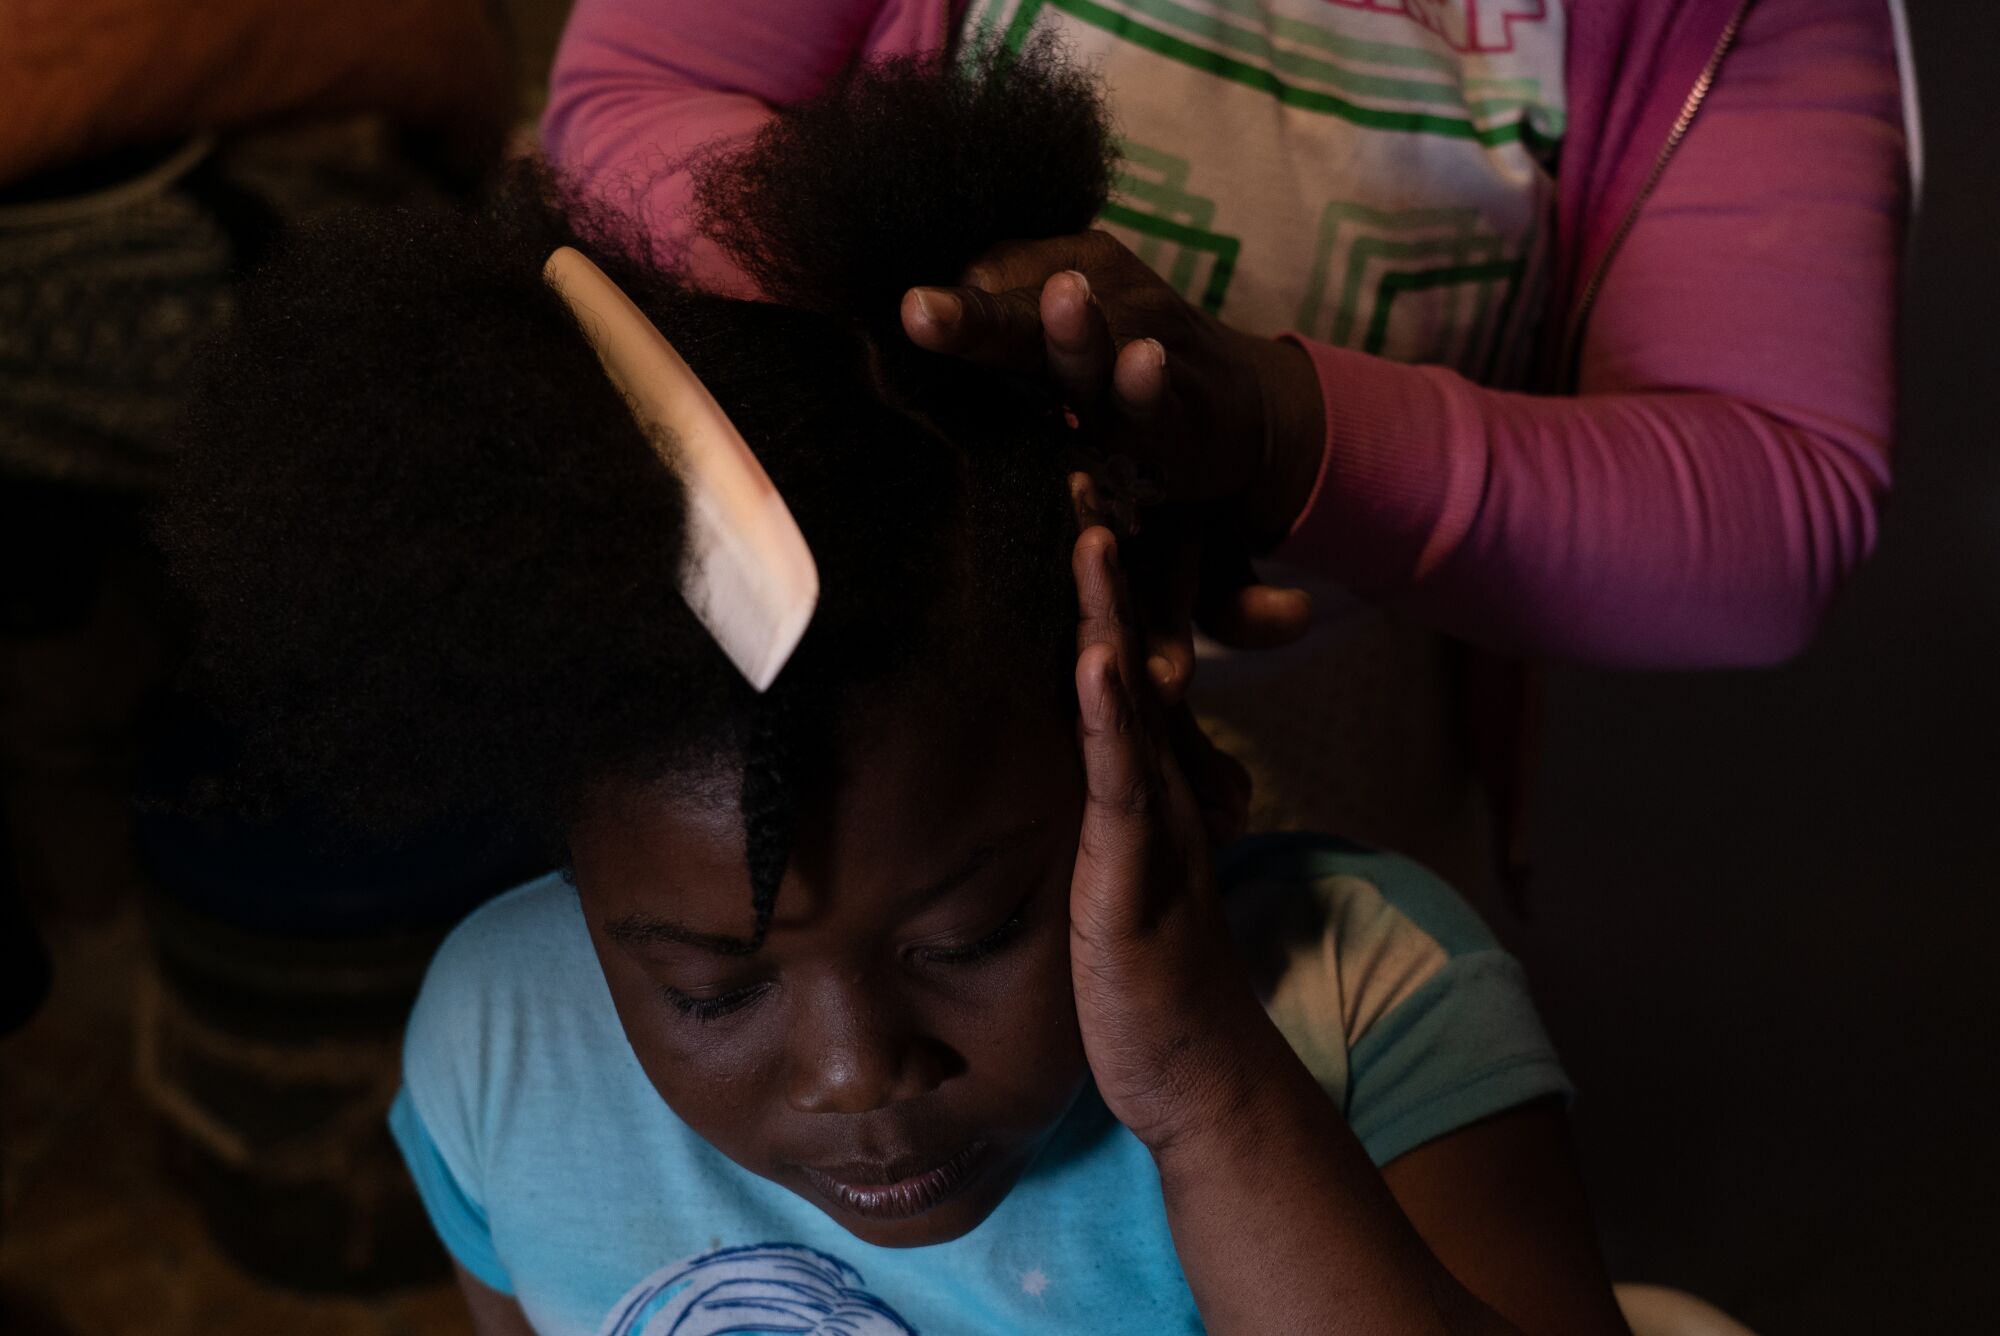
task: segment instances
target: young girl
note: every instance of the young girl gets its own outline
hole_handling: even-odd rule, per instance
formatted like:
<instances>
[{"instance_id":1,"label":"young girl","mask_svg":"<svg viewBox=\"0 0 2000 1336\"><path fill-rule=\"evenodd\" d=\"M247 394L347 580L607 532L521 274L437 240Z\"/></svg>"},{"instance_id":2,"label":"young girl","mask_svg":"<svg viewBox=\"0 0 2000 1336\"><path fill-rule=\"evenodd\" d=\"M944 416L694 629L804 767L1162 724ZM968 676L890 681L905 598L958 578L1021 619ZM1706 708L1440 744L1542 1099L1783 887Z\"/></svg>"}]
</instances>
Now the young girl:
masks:
<instances>
[{"instance_id":1,"label":"young girl","mask_svg":"<svg viewBox=\"0 0 2000 1336\"><path fill-rule=\"evenodd\" d=\"M382 826L505 802L556 833L569 866L474 913L439 953L411 1024L394 1127L484 1334L1622 1331L1561 1135L1562 1078L1515 966L1453 894L1412 865L1324 838L1290 837L1211 847L1229 824L1229 767L1149 691L1119 554L1134 506L1040 384L920 352L895 331L897 299L911 283L946 280L995 239L1074 232L1101 206L1111 162L1093 86L1042 51L950 69L918 61L861 71L703 172L705 224L775 300L752 304L693 291L599 218L526 176L480 219L378 215L310 237L262 280L212 378L163 533L206 618L208 670L249 727L250 783L309 786ZM686 501L542 267L565 244L590 253L684 355L760 457L817 558L822 600L798 651L766 694L749 689L680 597Z\"/></svg>"}]
</instances>

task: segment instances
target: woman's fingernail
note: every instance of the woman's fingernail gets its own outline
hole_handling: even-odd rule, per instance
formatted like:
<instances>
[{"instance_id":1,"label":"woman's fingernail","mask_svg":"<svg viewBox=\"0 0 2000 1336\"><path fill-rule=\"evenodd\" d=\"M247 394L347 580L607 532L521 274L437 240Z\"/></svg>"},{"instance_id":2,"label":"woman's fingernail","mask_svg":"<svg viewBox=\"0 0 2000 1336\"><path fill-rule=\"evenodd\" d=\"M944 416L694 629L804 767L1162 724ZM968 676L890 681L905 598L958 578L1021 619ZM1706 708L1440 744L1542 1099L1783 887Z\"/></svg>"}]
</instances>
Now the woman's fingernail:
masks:
<instances>
[{"instance_id":1,"label":"woman's fingernail","mask_svg":"<svg viewBox=\"0 0 2000 1336\"><path fill-rule=\"evenodd\" d=\"M1141 341L1148 345L1153 359L1158 367L1164 368L1166 364L1166 351L1158 339L1148 338Z\"/></svg>"},{"instance_id":2,"label":"woman's fingernail","mask_svg":"<svg viewBox=\"0 0 2000 1336\"><path fill-rule=\"evenodd\" d=\"M1092 294L1090 284L1087 277L1083 272L1073 269L1063 272L1074 281L1079 288L1082 299L1089 300Z\"/></svg>"},{"instance_id":3,"label":"woman's fingernail","mask_svg":"<svg viewBox=\"0 0 2000 1336\"><path fill-rule=\"evenodd\" d=\"M1161 655L1150 656L1147 664L1149 677L1157 688L1165 688L1171 685L1176 675L1175 666L1171 660Z\"/></svg>"},{"instance_id":4,"label":"woman's fingernail","mask_svg":"<svg viewBox=\"0 0 2000 1336\"><path fill-rule=\"evenodd\" d=\"M926 319L935 324L943 325L957 323L962 314L962 304L960 299L954 295L939 289L917 288L915 292L917 304Z\"/></svg>"}]
</instances>

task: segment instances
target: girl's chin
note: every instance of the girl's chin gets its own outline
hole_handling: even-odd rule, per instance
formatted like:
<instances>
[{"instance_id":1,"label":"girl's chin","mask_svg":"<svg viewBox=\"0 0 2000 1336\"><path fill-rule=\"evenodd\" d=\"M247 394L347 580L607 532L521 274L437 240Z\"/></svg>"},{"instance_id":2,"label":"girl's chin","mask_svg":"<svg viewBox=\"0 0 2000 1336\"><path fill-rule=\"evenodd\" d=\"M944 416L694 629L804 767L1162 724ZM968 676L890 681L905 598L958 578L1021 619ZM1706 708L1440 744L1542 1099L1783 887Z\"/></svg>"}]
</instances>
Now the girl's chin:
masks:
<instances>
[{"instance_id":1,"label":"girl's chin","mask_svg":"<svg viewBox=\"0 0 2000 1336\"><path fill-rule=\"evenodd\" d=\"M921 1215L893 1221L862 1218L822 1206L832 1218L853 1236L874 1246L888 1248L916 1248L948 1243L968 1234L986 1219L998 1204L998 1200L976 1204L960 1201L941 1206Z\"/></svg>"}]
</instances>

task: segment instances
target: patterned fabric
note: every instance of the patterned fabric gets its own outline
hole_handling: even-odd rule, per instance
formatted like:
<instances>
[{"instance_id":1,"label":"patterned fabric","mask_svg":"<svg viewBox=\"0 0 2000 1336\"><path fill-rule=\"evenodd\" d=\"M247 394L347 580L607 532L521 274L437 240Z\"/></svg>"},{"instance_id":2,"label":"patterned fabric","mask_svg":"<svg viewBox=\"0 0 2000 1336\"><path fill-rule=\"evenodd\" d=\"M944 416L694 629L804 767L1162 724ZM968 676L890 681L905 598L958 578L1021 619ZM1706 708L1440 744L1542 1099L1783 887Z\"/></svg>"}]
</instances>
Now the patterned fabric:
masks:
<instances>
[{"instance_id":1,"label":"patterned fabric","mask_svg":"<svg viewBox=\"0 0 2000 1336\"><path fill-rule=\"evenodd\" d=\"M470 1274L517 1299L543 1336L693 1336L698 1333L818 1332L873 1336L1051 1331L1158 1335L1202 1329L1174 1251L1150 1154L1087 1092L1008 1198L974 1232L947 1244L913 1250L879 1249L852 1237L806 1200L738 1168L686 1128L660 1099L634 1058L605 987L573 888L553 876L509 894L471 915L438 954L411 1022L393 1128L445 1244ZM1316 836L1247 840L1221 863L1237 934L1273 1016L1378 1164L1485 1116L1567 1089L1514 962L1449 888L1407 862Z\"/></svg>"},{"instance_id":2,"label":"patterned fabric","mask_svg":"<svg viewBox=\"0 0 2000 1336\"><path fill-rule=\"evenodd\" d=\"M1444 364L1490 386L1525 384L1548 292L1555 185L1549 167L1564 129L1565 12L1554 0L974 0L961 23L960 46L1023 42L1044 31L1102 71L1125 157L1115 197L1099 220L1184 295L1236 327L1267 335L1287 332L1401 362ZM1414 854L1471 888L1487 875L1479 799L1451 721L1452 650L1443 642L1298 571L1271 571L1314 590L1326 624L1309 644L1228 666L1204 664L1194 698L1207 726L1228 736L1257 780L1264 829L1337 829Z\"/></svg>"},{"instance_id":3,"label":"patterned fabric","mask_svg":"<svg viewBox=\"0 0 2000 1336\"><path fill-rule=\"evenodd\" d=\"M1547 169L1563 127L1564 21L1555 0L977 0L965 15L960 44L1019 43L1045 31L1102 72L1122 137L1124 171L1102 221L1184 295L1239 328L1269 336L1286 331L1403 361L1449 364L1484 382L1518 382L1546 287L1553 181Z\"/></svg>"}]
</instances>

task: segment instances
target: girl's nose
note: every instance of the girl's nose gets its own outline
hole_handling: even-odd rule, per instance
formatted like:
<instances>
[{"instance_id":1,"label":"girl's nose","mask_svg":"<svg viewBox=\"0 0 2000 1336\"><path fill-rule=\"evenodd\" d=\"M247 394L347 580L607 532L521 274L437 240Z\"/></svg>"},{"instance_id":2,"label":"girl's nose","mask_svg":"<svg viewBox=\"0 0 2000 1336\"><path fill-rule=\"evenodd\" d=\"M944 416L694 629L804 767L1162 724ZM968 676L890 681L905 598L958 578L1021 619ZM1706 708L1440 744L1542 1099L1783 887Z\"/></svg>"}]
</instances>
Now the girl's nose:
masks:
<instances>
[{"instance_id":1,"label":"girl's nose","mask_svg":"<svg viewBox=\"0 0 2000 1336\"><path fill-rule=\"evenodd\" d=\"M803 1113L863 1114L934 1090L945 1080L953 1066L948 1048L877 997L869 997L865 986L852 986L818 996L801 1009L806 1013L794 1026L787 1087L788 1102Z\"/></svg>"}]
</instances>

